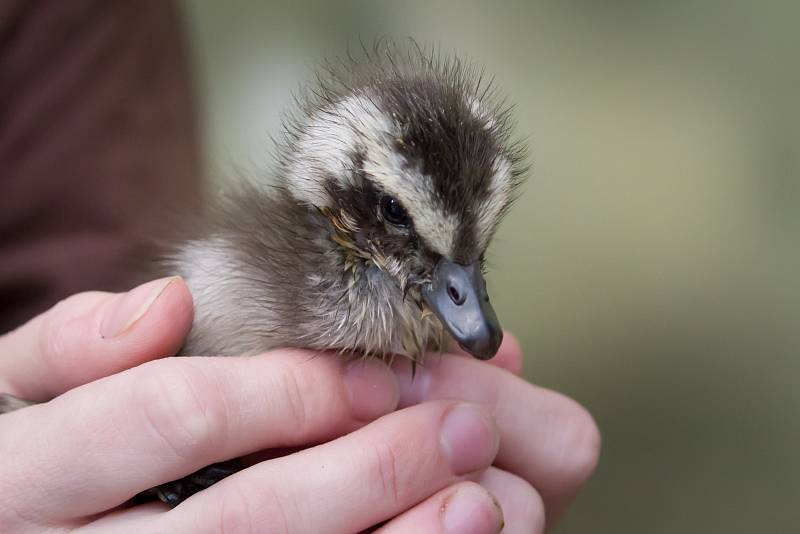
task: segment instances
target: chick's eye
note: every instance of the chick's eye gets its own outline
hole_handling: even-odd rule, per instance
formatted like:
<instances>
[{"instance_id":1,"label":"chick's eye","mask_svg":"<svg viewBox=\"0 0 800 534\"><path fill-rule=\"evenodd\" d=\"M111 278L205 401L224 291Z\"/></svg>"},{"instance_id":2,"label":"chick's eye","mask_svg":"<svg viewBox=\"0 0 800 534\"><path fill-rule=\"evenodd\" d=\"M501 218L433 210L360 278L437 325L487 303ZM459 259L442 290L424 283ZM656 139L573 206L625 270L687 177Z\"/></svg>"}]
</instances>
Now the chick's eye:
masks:
<instances>
[{"instance_id":1,"label":"chick's eye","mask_svg":"<svg viewBox=\"0 0 800 534\"><path fill-rule=\"evenodd\" d=\"M402 227L408 227L411 223L409 215L397 199L388 195L381 198L381 210L384 218L391 224Z\"/></svg>"}]
</instances>

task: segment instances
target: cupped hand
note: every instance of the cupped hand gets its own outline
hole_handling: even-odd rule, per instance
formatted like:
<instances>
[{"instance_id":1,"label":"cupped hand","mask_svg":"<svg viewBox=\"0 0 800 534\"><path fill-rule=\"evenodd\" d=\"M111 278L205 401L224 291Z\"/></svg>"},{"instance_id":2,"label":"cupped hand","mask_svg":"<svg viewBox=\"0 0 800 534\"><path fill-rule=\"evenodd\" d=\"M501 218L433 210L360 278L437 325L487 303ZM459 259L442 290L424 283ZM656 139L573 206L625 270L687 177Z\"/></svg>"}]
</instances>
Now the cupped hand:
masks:
<instances>
[{"instance_id":1,"label":"cupped hand","mask_svg":"<svg viewBox=\"0 0 800 534\"><path fill-rule=\"evenodd\" d=\"M479 361L462 354L429 355L424 366L418 367L412 380L409 363L397 360L393 366L400 383L401 407L434 400L457 399L482 405L493 416L500 434L500 448L493 466L475 479L498 499L505 516L505 534L541 532L560 517L593 472L599 458L600 435L594 420L585 409L574 401L556 392L535 386L517 376L522 371L522 351L516 339L507 331L497 356L488 362Z\"/></svg>"},{"instance_id":2,"label":"cupped hand","mask_svg":"<svg viewBox=\"0 0 800 534\"><path fill-rule=\"evenodd\" d=\"M381 524L385 532L498 532L503 515L489 491L467 479L477 479L495 459L499 445L498 429L491 415L482 407L456 400L428 402L395 411L399 397L397 378L383 363L371 361L348 362L333 355L284 350L249 358L163 358L178 350L191 323L192 307L188 290L179 277L152 282L123 295L88 293L72 297L19 329L0 338L0 391L43 403L0 416L0 532L56 531L143 532L355 532ZM130 506L129 499L145 489L182 477L206 465L261 450L289 448L301 451L265 460L235 474L170 510L160 503Z\"/></svg>"}]
</instances>

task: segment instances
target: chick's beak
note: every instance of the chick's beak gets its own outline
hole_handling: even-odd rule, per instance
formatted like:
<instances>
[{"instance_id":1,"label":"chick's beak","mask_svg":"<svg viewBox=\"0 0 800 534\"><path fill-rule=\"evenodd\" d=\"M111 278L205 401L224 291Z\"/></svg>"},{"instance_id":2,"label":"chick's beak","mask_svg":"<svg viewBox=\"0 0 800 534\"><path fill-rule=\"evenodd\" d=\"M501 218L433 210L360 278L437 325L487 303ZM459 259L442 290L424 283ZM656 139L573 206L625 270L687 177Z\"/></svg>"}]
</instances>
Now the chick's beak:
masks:
<instances>
[{"instance_id":1,"label":"chick's beak","mask_svg":"<svg viewBox=\"0 0 800 534\"><path fill-rule=\"evenodd\" d=\"M477 262L464 266L443 258L436 265L431 282L423 288L422 295L427 305L441 321L447 330L463 349L478 359L488 360L496 354L503 336L501 327L489 299L484 278Z\"/></svg>"}]
</instances>

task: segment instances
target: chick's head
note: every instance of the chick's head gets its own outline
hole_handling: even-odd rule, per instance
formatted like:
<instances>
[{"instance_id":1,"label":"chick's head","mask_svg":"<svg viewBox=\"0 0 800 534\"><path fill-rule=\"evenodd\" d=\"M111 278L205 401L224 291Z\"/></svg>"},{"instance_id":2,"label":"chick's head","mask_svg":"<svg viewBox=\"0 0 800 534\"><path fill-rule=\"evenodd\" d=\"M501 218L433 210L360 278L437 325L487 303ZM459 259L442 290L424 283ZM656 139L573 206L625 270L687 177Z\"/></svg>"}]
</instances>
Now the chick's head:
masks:
<instances>
[{"instance_id":1,"label":"chick's head","mask_svg":"<svg viewBox=\"0 0 800 534\"><path fill-rule=\"evenodd\" d=\"M503 334L489 300L483 276L486 249L510 203L523 174L521 145L511 140L508 109L502 106L478 74L456 59L440 59L421 52L401 57L371 58L367 65L353 64L331 70L305 102L302 115L287 132L288 148L283 162L285 187L297 202L317 209L331 221L331 237L341 248L346 269L372 269L391 279L405 299L417 306L420 314L433 313L454 339L466 350L480 359L495 355Z\"/></svg>"}]
</instances>

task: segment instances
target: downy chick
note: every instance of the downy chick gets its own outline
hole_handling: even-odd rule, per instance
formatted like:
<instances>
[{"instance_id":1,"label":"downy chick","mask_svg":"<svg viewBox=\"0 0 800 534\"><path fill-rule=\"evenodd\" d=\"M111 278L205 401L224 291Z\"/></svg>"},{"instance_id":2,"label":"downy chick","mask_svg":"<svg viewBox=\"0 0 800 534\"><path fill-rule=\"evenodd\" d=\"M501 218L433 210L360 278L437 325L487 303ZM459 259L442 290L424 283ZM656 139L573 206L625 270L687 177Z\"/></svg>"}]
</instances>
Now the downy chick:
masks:
<instances>
[{"instance_id":1,"label":"downy chick","mask_svg":"<svg viewBox=\"0 0 800 534\"><path fill-rule=\"evenodd\" d=\"M402 355L418 361L426 350L441 347L447 333L475 358L490 359L497 351L503 334L488 297L483 272L486 249L521 180L521 147L510 140L508 110L499 106L479 76L456 59L441 59L418 49L404 55L391 51L369 53L367 60L329 67L299 104L297 113L287 119L271 183L245 183L222 193L214 213L205 221L200 236L181 243L169 258L168 271L182 275L192 290L196 308L194 325L182 353L194 355L243 355L285 346L380 355Z\"/></svg>"}]
</instances>

